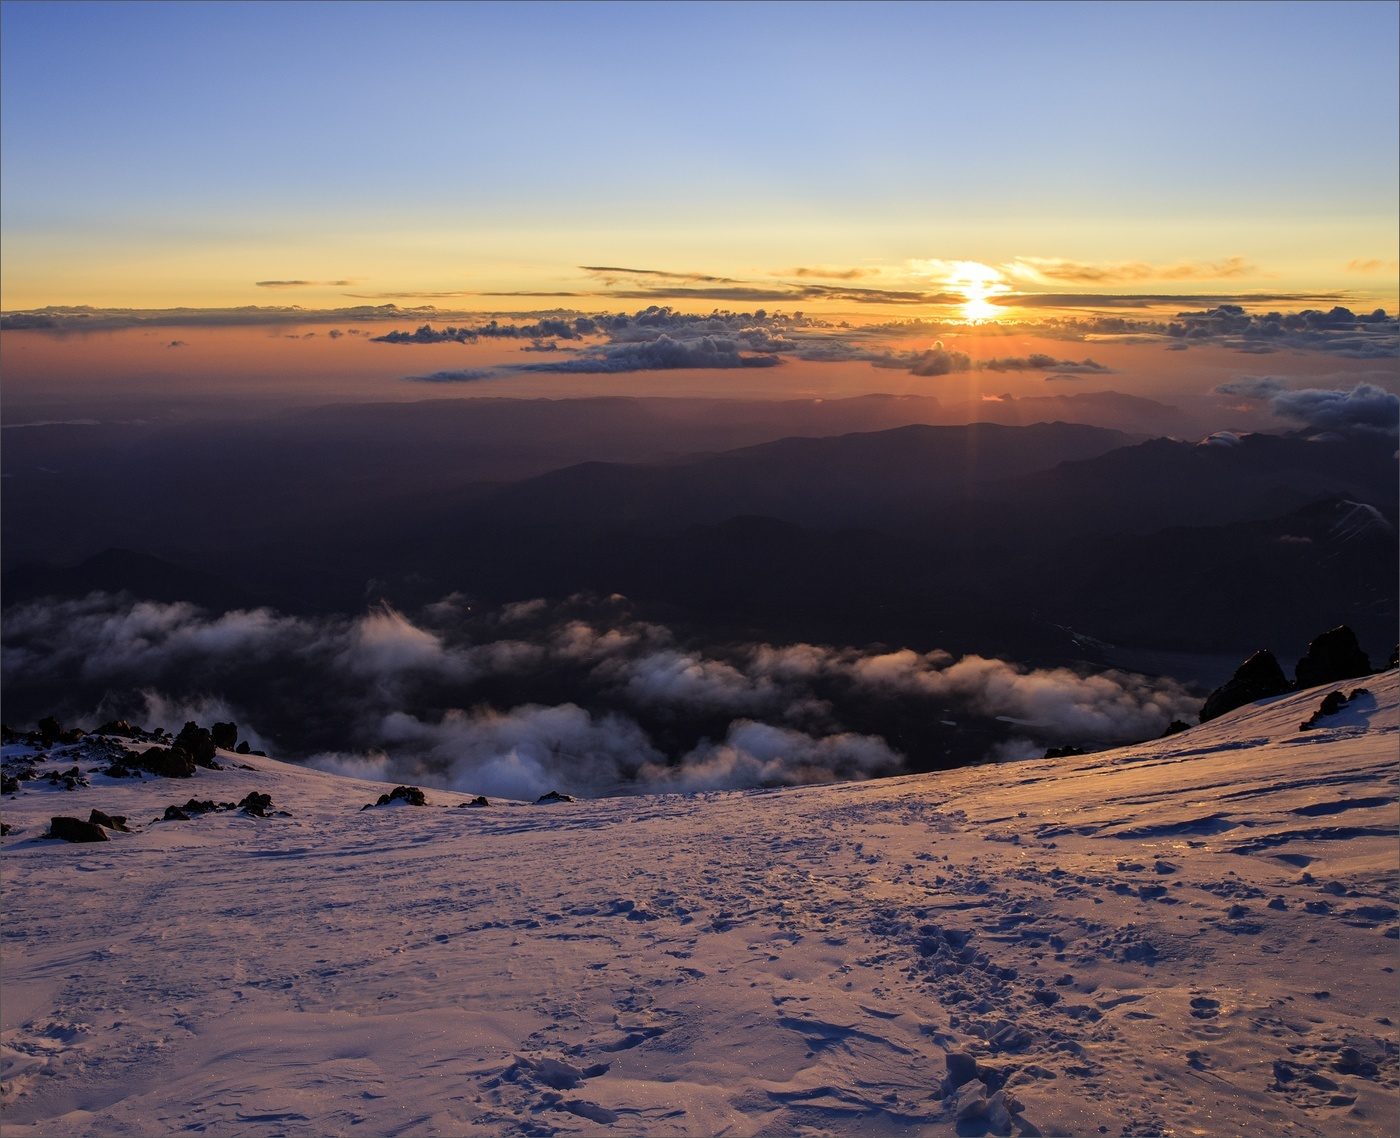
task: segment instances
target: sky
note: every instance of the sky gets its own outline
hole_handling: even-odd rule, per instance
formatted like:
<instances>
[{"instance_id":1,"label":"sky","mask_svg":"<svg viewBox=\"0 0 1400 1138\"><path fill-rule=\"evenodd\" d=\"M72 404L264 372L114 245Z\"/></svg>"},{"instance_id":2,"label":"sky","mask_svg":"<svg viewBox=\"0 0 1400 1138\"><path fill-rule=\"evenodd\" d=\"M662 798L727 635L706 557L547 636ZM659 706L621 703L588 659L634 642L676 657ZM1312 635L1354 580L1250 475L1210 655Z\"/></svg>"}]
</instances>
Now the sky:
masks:
<instances>
[{"instance_id":1,"label":"sky","mask_svg":"<svg viewBox=\"0 0 1400 1138\"><path fill-rule=\"evenodd\" d=\"M470 310L615 309L657 297L693 311L753 302L824 311L1001 314L1025 294L1110 295L1276 296L1275 307L1396 305L1399 5L1393 3L571 4L5 3L0 9L0 226L4 310L60 305L151 307L295 304L314 309L389 302Z\"/></svg>"}]
</instances>

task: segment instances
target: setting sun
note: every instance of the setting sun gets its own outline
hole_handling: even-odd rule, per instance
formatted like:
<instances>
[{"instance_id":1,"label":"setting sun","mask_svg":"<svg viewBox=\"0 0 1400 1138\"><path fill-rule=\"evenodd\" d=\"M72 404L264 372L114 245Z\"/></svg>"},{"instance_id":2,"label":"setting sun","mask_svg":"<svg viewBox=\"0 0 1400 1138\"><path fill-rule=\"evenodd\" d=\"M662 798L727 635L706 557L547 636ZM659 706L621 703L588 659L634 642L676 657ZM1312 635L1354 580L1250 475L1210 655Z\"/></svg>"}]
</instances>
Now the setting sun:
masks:
<instances>
[{"instance_id":1,"label":"setting sun","mask_svg":"<svg viewBox=\"0 0 1400 1138\"><path fill-rule=\"evenodd\" d=\"M994 268L975 261L958 261L953 264L952 270L945 279L948 285L964 294L966 298L961 307L964 318L969 321L991 319L999 314L998 307L989 301L991 297L1012 291L1001 272Z\"/></svg>"}]
</instances>

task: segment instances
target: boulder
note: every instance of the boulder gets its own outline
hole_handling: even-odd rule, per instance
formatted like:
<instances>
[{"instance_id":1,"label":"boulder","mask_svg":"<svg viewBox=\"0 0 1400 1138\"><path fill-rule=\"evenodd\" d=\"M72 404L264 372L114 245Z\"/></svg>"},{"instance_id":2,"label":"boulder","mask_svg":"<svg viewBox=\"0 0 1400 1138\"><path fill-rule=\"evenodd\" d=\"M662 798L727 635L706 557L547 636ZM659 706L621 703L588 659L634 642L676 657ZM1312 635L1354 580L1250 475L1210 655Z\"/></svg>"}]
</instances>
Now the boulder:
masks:
<instances>
[{"instance_id":1,"label":"boulder","mask_svg":"<svg viewBox=\"0 0 1400 1138\"><path fill-rule=\"evenodd\" d=\"M459 803L459 808L472 807L488 807L490 804L488 799L484 796L478 796L467 802Z\"/></svg>"},{"instance_id":2,"label":"boulder","mask_svg":"<svg viewBox=\"0 0 1400 1138\"><path fill-rule=\"evenodd\" d=\"M955 1090L976 1077L978 1070L976 1059L972 1055L962 1052L948 1052L945 1057L947 1072L945 1080L945 1087L950 1091Z\"/></svg>"},{"instance_id":3,"label":"boulder","mask_svg":"<svg viewBox=\"0 0 1400 1138\"><path fill-rule=\"evenodd\" d=\"M1318 636L1310 643L1304 656L1299 660L1295 670L1296 686L1301 689L1327 684L1371 674L1372 669L1368 657L1361 649L1354 633L1347 625L1341 625Z\"/></svg>"},{"instance_id":4,"label":"boulder","mask_svg":"<svg viewBox=\"0 0 1400 1138\"><path fill-rule=\"evenodd\" d=\"M234 750L238 741L237 725L231 722L225 723L216 722L210 729L210 736L216 748L226 750Z\"/></svg>"},{"instance_id":5,"label":"boulder","mask_svg":"<svg viewBox=\"0 0 1400 1138\"><path fill-rule=\"evenodd\" d=\"M48 837L71 842L94 842L110 840L104 829L98 824L67 816L56 816L51 819Z\"/></svg>"},{"instance_id":6,"label":"boulder","mask_svg":"<svg viewBox=\"0 0 1400 1138\"><path fill-rule=\"evenodd\" d=\"M123 832L130 832L127 826L127 816L112 816L94 808L90 812L88 823Z\"/></svg>"},{"instance_id":7,"label":"boulder","mask_svg":"<svg viewBox=\"0 0 1400 1138\"><path fill-rule=\"evenodd\" d=\"M1207 722L1241 706L1287 692L1292 688L1276 659L1268 649L1262 649L1251 656L1239 667L1232 678L1208 696L1200 713L1200 722Z\"/></svg>"},{"instance_id":8,"label":"boulder","mask_svg":"<svg viewBox=\"0 0 1400 1138\"><path fill-rule=\"evenodd\" d=\"M63 727L51 716L40 720L37 725L41 743L45 747L52 747L59 739L63 732Z\"/></svg>"}]
</instances>

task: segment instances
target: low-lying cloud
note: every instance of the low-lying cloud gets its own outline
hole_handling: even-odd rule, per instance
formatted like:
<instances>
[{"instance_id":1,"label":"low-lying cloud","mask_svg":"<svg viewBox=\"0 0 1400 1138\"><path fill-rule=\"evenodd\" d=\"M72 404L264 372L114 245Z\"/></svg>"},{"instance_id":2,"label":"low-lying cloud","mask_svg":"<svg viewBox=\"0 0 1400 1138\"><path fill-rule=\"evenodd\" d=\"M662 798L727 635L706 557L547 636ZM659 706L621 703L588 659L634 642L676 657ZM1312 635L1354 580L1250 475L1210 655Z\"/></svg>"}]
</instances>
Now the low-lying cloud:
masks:
<instances>
[{"instance_id":1,"label":"low-lying cloud","mask_svg":"<svg viewBox=\"0 0 1400 1138\"><path fill-rule=\"evenodd\" d=\"M1267 403L1274 414L1318 431L1377 434L1394 437L1400 434L1400 396L1371 384L1358 384L1349 390L1309 388L1294 389L1277 376L1246 377L1220 385L1215 389L1218 394L1243 397Z\"/></svg>"},{"instance_id":2,"label":"low-lying cloud","mask_svg":"<svg viewBox=\"0 0 1400 1138\"><path fill-rule=\"evenodd\" d=\"M274 754L342 771L524 799L555 789L588 795L659 789L696 790L865 778L909 769L909 756L889 740L942 730L941 748L972 762L1004 746L1008 731L1035 744L1105 745L1158 735L1174 718L1190 718L1200 704L1181 684L1115 671L1027 668L1010 661L929 651L794 644L686 642L666 626L636 618L624 598L533 599L485 612L449 596L411 616L382 603L359 617L296 618L264 608L212 613L186 603L156 603L94 593L85 598L18 605L7 612L3 661L8 713L36 718L48 713L89 726L117 715L178 727L185 717L231 719ZM982 725L972 743L938 725L949 719Z\"/></svg>"}]
</instances>

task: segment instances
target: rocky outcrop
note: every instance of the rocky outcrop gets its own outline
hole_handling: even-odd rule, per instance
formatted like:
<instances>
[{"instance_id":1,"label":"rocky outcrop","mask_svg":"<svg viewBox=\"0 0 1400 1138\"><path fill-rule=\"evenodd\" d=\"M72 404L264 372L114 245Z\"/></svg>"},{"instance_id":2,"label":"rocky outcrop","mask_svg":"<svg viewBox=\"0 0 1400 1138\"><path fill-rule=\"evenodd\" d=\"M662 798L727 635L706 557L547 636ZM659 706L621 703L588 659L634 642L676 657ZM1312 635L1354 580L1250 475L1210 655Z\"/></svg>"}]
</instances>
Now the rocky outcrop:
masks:
<instances>
[{"instance_id":1,"label":"rocky outcrop","mask_svg":"<svg viewBox=\"0 0 1400 1138\"><path fill-rule=\"evenodd\" d=\"M143 752L132 754L128 761L130 765L145 770L162 777L181 778L193 777L195 770L195 761L184 749L173 748L152 747Z\"/></svg>"},{"instance_id":2,"label":"rocky outcrop","mask_svg":"<svg viewBox=\"0 0 1400 1138\"><path fill-rule=\"evenodd\" d=\"M1361 649L1354 633L1350 627L1342 625L1321 634L1312 640L1304 656L1299 660L1295 670L1297 689L1302 689L1341 681L1371 674L1372 670L1368 657Z\"/></svg>"},{"instance_id":3,"label":"rocky outcrop","mask_svg":"<svg viewBox=\"0 0 1400 1138\"><path fill-rule=\"evenodd\" d=\"M1237 670L1232 678L1208 696L1200 713L1200 722L1205 723L1246 704L1281 694L1291 690L1291 686L1273 654L1268 649L1261 649L1248 658Z\"/></svg>"},{"instance_id":4,"label":"rocky outcrop","mask_svg":"<svg viewBox=\"0 0 1400 1138\"><path fill-rule=\"evenodd\" d=\"M197 766L213 769L220 769L215 759L216 745L210 731L200 727L194 721L188 721L174 740L174 748L185 751Z\"/></svg>"}]
</instances>

